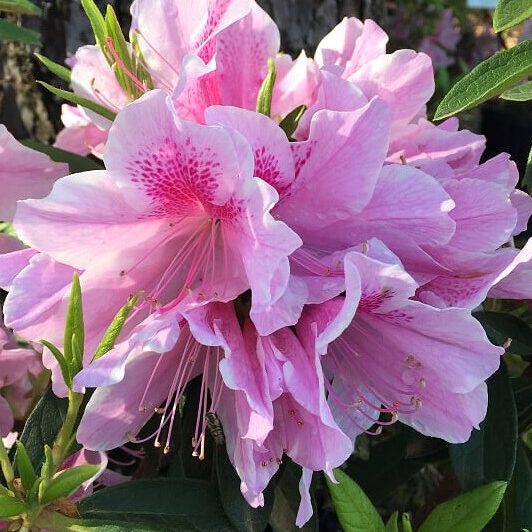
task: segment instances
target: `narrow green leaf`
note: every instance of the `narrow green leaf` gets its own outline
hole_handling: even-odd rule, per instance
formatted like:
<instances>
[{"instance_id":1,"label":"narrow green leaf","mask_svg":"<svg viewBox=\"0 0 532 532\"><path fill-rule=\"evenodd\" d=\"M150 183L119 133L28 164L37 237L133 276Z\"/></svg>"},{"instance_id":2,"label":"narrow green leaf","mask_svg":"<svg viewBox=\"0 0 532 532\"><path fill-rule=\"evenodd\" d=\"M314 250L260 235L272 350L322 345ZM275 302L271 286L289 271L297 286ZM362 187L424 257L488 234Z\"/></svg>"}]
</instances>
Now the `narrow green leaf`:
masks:
<instances>
[{"instance_id":1,"label":"narrow green leaf","mask_svg":"<svg viewBox=\"0 0 532 532\"><path fill-rule=\"evenodd\" d=\"M40 502L46 504L58 499L68 497L78 489L82 484L96 475L100 471L100 466L96 465L90 465L86 464L64 470L57 474L50 482L42 495Z\"/></svg>"},{"instance_id":2,"label":"narrow green leaf","mask_svg":"<svg viewBox=\"0 0 532 532\"><path fill-rule=\"evenodd\" d=\"M138 300L140 296L136 295L129 298L128 302L120 309L105 332L99 345L93 357L93 361L99 359L112 349L127 319Z\"/></svg>"},{"instance_id":3,"label":"narrow green leaf","mask_svg":"<svg viewBox=\"0 0 532 532\"><path fill-rule=\"evenodd\" d=\"M336 469L334 474L339 484L334 483L326 476L327 483L336 511L340 523L346 532L377 532L385 530L384 524L379 514L369 499L357 484L347 475L343 471Z\"/></svg>"},{"instance_id":4,"label":"narrow green leaf","mask_svg":"<svg viewBox=\"0 0 532 532\"><path fill-rule=\"evenodd\" d=\"M289 139L290 139L297 128L300 120L307 109L307 105L300 105L294 109L281 120L279 126L285 133Z\"/></svg>"},{"instance_id":5,"label":"narrow green leaf","mask_svg":"<svg viewBox=\"0 0 532 532\"><path fill-rule=\"evenodd\" d=\"M60 367L62 376L64 381L66 385L70 388L72 383L72 378L71 374L70 369L65 358L61 352L56 346L46 340L42 340L38 343L40 343L48 349L52 354L58 363Z\"/></svg>"},{"instance_id":6,"label":"narrow green leaf","mask_svg":"<svg viewBox=\"0 0 532 532\"><path fill-rule=\"evenodd\" d=\"M76 105L79 105L96 113L111 121L116 117L116 113L101 105L93 101L68 91L57 88L43 81L36 81L55 95L67 101Z\"/></svg>"},{"instance_id":7,"label":"narrow green leaf","mask_svg":"<svg viewBox=\"0 0 532 532\"><path fill-rule=\"evenodd\" d=\"M9 12L24 15L40 15L41 11L39 7L38 7L29 0L0 0L0 11Z\"/></svg>"},{"instance_id":8,"label":"narrow green leaf","mask_svg":"<svg viewBox=\"0 0 532 532\"><path fill-rule=\"evenodd\" d=\"M257 105L257 112L265 115L269 117L271 116L271 104L273 95L273 91L276 79L276 70L275 63L271 57L268 61L268 73L261 86L258 94Z\"/></svg>"},{"instance_id":9,"label":"narrow green leaf","mask_svg":"<svg viewBox=\"0 0 532 532\"><path fill-rule=\"evenodd\" d=\"M130 53L125 39L114 10L112 6L108 4L105 16L106 32L106 48L109 55L113 58L112 67L118 82L125 91L136 98L142 94L127 74L128 73L132 74L133 70ZM112 46L114 54L112 52L110 46Z\"/></svg>"},{"instance_id":10,"label":"narrow green leaf","mask_svg":"<svg viewBox=\"0 0 532 532\"><path fill-rule=\"evenodd\" d=\"M403 532L412 532L412 527L410 517L411 516L407 513L403 513L402 516L402 524Z\"/></svg>"},{"instance_id":11,"label":"narrow green leaf","mask_svg":"<svg viewBox=\"0 0 532 532\"><path fill-rule=\"evenodd\" d=\"M488 381L488 394L490 398L486 418L480 425L480 430L474 430L469 440L465 443L450 446L450 453L454 471L463 489L469 490L493 481L510 481L515 466L517 443L517 416L514 396L507 370L503 362L499 369Z\"/></svg>"},{"instance_id":12,"label":"narrow green leaf","mask_svg":"<svg viewBox=\"0 0 532 532\"><path fill-rule=\"evenodd\" d=\"M528 81L528 82L520 84L507 90L503 94L499 97L506 100L515 101L525 101L532 100L532 81Z\"/></svg>"},{"instance_id":13,"label":"narrow green leaf","mask_svg":"<svg viewBox=\"0 0 532 532\"><path fill-rule=\"evenodd\" d=\"M495 31L499 32L512 27L532 17L532 5L529 0L499 0L494 13L493 26Z\"/></svg>"},{"instance_id":14,"label":"narrow green leaf","mask_svg":"<svg viewBox=\"0 0 532 532\"><path fill-rule=\"evenodd\" d=\"M40 45L41 43L39 33L30 29L18 26L18 25L5 19L0 19L0 41L14 41L34 45Z\"/></svg>"},{"instance_id":15,"label":"narrow green leaf","mask_svg":"<svg viewBox=\"0 0 532 532\"><path fill-rule=\"evenodd\" d=\"M106 30L104 18L98 7L93 0L81 0L81 4L87 16L92 27L96 42L102 50L105 50L105 44Z\"/></svg>"},{"instance_id":16,"label":"narrow green leaf","mask_svg":"<svg viewBox=\"0 0 532 532\"><path fill-rule=\"evenodd\" d=\"M44 479L51 479L53 472L53 465L54 463L52 450L50 446L45 445L44 450L45 461L41 469L41 477Z\"/></svg>"},{"instance_id":17,"label":"narrow green leaf","mask_svg":"<svg viewBox=\"0 0 532 532\"><path fill-rule=\"evenodd\" d=\"M507 484L506 482L493 482L461 495L436 507L419 528L419 532L480 532L493 516L501 503Z\"/></svg>"},{"instance_id":18,"label":"narrow green leaf","mask_svg":"<svg viewBox=\"0 0 532 532\"><path fill-rule=\"evenodd\" d=\"M17 440L16 465L23 485L26 491L29 491L33 486L38 477L32 464L28 454L22 442Z\"/></svg>"},{"instance_id":19,"label":"narrow green leaf","mask_svg":"<svg viewBox=\"0 0 532 532\"><path fill-rule=\"evenodd\" d=\"M390 518L386 524L385 528L385 532L399 532L397 520L398 520L398 513L399 512L395 511Z\"/></svg>"},{"instance_id":20,"label":"narrow green leaf","mask_svg":"<svg viewBox=\"0 0 532 532\"><path fill-rule=\"evenodd\" d=\"M20 142L30 148L45 154L49 156L54 162L64 162L68 164L70 173L76 173L95 170L102 170L103 166L89 158L73 153L30 139L27 139Z\"/></svg>"},{"instance_id":21,"label":"narrow green leaf","mask_svg":"<svg viewBox=\"0 0 532 532\"><path fill-rule=\"evenodd\" d=\"M0 495L0 518L4 518L13 517L23 514L28 508L26 504L22 501L13 497L5 495Z\"/></svg>"},{"instance_id":22,"label":"narrow green leaf","mask_svg":"<svg viewBox=\"0 0 532 532\"><path fill-rule=\"evenodd\" d=\"M497 53L481 63L454 85L441 102L436 111L434 119L439 120L443 119L476 106L492 97L499 95L519 81L532 74L532 40L527 40L514 47Z\"/></svg>"},{"instance_id":23,"label":"narrow green leaf","mask_svg":"<svg viewBox=\"0 0 532 532\"><path fill-rule=\"evenodd\" d=\"M64 357L71 370L70 373L72 377L81 369L84 345L84 329L83 314L82 297L79 276L75 273L73 277L66 317L64 337Z\"/></svg>"},{"instance_id":24,"label":"narrow green leaf","mask_svg":"<svg viewBox=\"0 0 532 532\"><path fill-rule=\"evenodd\" d=\"M38 53L34 53L35 57L51 72L61 79L69 83L71 82L71 70L64 66L59 64L44 56Z\"/></svg>"}]
</instances>

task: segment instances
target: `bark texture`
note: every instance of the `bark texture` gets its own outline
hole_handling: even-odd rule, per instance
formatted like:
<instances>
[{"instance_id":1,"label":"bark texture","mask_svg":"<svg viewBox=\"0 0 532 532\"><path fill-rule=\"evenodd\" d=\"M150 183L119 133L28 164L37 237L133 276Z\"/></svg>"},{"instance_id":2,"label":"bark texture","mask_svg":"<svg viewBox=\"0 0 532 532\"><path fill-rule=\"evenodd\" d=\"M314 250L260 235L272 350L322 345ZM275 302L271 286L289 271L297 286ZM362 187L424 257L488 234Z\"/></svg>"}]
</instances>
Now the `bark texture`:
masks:
<instances>
[{"instance_id":1,"label":"bark texture","mask_svg":"<svg viewBox=\"0 0 532 532\"><path fill-rule=\"evenodd\" d=\"M17 138L32 136L44 142L51 141L60 127L59 116L60 102L35 83L36 78L61 86L62 82L48 73L32 56L33 49L27 45L0 43L0 123L4 123ZM385 0L258 0L280 26L283 51L294 54L303 49L312 54L320 39L339 21L345 16L356 16L384 22ZM60 64L80 46L93 42L91 28L78 0L34 0L43 10L43 17L24 17L24 25L40 31L42 35L41 53ZM120 22L127 31L130 21L129 12L130 0L95 0L102 10L106 4L112 4L119 16Z\"/></svg>"}]
</instances>

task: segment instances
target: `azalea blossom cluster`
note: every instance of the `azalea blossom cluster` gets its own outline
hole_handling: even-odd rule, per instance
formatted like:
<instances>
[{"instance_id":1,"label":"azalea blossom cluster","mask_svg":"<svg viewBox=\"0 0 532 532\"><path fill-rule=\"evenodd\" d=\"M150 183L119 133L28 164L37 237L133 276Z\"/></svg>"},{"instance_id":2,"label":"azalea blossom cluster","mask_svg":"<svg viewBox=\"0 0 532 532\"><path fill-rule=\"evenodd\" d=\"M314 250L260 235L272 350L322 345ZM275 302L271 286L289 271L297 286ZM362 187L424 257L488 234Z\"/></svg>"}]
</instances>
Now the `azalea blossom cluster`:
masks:
<instances>
[{"instance_id":1,"label":"azalea blossom cluster","mask_svg":"<svg viewBox=\"0 0 532 532\"><path fill-rule=\"evenodd\" d=\"M455 118L436 126L427 119L425 107L435 88L430 57L412 50L386 51L387 36L375 22L346 18L323 39L313 57L280 55L280 35L274 21L252 0L199 0L195 2L137 0L132 4L131 53L126 62L113 39L80 48L70 60L73 91L116 114L113 121L87 108L63 106L64 128L56 143L67 150L103 157L104 169L69 175L66 166L17 144L4 129L0 130L0 219L12 222L19 240L0 257L0 286L8 292L4 305L5 324L20 337L34 341L44 338L60 346L73 273L79 274L84 300L86 365L73 381L75 389L95 388L76 435L86 450L106 451L130 442L152 442L168 454L181 397L192 378L203 378L195 432L190 451L202 460L210 418L219 417L229 457L241 480L241 493L254 508L264 504L263 492L286 455L301 467L299 526L312 516L309 488L314 470L330 475L352 454L354 441L362 433L375 434L399 420L426 435L464 443L486 415L486 379L498 369L503 349L491 344L471 312L488 297L521 299L532 297L532 244L516 250L512 237L524 231L532 209L530 196L516 189L517 168L505 153L480 164L485 138L460 128ZM132 294L142 294L114 349L94 361L91 356L116 312ZM46 349L42 361L52 371L54 392L64 396L66 388L55 360ZM266 113L256 111L268 75L272 84ZM155 433L140 438L139 432L153 415L160 416Z\"/></svg>"}]
</instances>

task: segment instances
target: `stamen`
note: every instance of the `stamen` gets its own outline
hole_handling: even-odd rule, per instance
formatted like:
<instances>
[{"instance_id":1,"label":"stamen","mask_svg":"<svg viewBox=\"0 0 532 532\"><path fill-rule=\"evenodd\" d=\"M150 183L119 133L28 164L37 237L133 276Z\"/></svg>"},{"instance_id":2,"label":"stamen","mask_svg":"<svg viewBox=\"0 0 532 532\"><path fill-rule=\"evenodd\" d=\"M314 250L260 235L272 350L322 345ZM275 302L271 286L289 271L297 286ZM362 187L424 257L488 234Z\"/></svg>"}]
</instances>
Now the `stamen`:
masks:
<instances>
[{"instance_id":1,"label":"stamen","mask_svg":"<svg viewBox=\"0 0 532 532\"><path fill-rule=\"evenodd\" d=\"M114 46L113 41L111 37L106 37L106 43L107 47L113 58L116 64L122 71L134 84L139 91L144 94L148 91L147 87L130 71L122 60L119 56Z\"/></svg>"}]
</instances>

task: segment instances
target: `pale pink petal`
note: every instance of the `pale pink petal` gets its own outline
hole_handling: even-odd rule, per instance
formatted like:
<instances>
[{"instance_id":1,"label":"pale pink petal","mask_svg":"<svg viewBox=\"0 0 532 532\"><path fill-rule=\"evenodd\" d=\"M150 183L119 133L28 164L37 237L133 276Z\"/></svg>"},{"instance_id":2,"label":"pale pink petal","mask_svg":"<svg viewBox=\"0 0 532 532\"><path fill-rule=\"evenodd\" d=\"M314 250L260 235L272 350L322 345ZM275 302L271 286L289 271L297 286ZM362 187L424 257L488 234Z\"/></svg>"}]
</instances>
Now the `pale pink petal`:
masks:
<instances>
[{"instance_id":1,"label":"pale pink petal","mask_svg":"<svg viewBox=\"0 0 532 532\"><path fill-rule=\"evenodd\" d=\"M17 200L31 198L40 198L48 194L56 180L68 173L68 164L53 162L47 155L33 150L20 144L8 131L4 125L0 124L0 181L2 188L2 193L0 199L0 220L11 221L15 213Z\"/></svg>"},{"instance_id":2,"label":"pale pink petal","mask_svg":"<svg viewBox=\"0 0 532 532\"><path fill-rule=\"evenodd\" d=\"M131 5L132 23L132 31L137 33L140 46L147 63L157 77L160 87L163 83L173 89L184 58L187 54L196 54L207 63L212 59L216 49L216 37L223 30L246 16L251 8L251 0L162 0L155 3L150 0L137 0Z\"/></svg>"},{"instance_id":3,"label":"pale pink petal","mask_svg":"<svg viewBox=\"0 0 532 532\"><path fill-rule=\"evenodd\" d=\"M467 251L493 251L508 241L512 234L517 222L517 213L510 200L507 192L502 186L473 179L464 178L460 180L450 180L444 183L444 187L456 205L449 215L456 223L456 231L448 244Z\"/></svg>"},{"instance_id":4,"label":"pale pink petal","mask_svg":"<svg viewBox=\"0 0 532 532\"><path fill-rule=\"evenodd\" d=\"M158 407L165 397L175 372L176 356L171 354L161 355L157 353L145 352L133 358L126 367L124 379L119 383L109 386L99 387L93 394L87 405L84 415L77 431L77 440L89 450L106 450L115 448L127 442L138 433L143 426L153 414L153 408ZM157 367L157 386L149 386L146 395L145 392L149 378Z\"/></svg>"},{"instance_id":5,"label":"pale pink petal","mask_svg":"<svg viewBox=\"0 0 532 532\"><path fill-rule=\"evenodd\" d=\"M510 200L517 213L517 222L513 231L513 235L517 235L526 230L530 216L532 216L532 198L528 193L518 190L513 190L510 195Z\"/></svg>"},{"instance_id":6,"label":"pale pink petal","mask_svg":"<svg viewBox=\"0 0 532 532\"><path fill-rule=\"evenodd\" d=\"M313 475L313 471L303 467L301 479L299 485L299 491L301 498L300 504L296 518L296 526L303 527L309 520L312 516L313 512L312 502L310 494L310 489Z\"/></svg>"},{"instance_id":7,"label":"pale pink petal","mask_svg":"<svg viewBox=\"0 0 532 532\"><path fill-rule=\"evenodd\" d=\"M399 50L391 54L382 56L362 66L347 78L358 85L362 90L368 99L378 95L390 105L392 112L392 122L395 126L394 133L400 132L401 123L408 122L419 114L434 92L434 83L432 66L430 58L424 54L415 52L411 50Z\"/></svg>"},{"instance_id":8,"label":"pale pink petal","mask_svg":"<svg viewBox=\"0 0 532 532\"><path fill-rule=\"evenodd\" d=\"M93 45L79 47L75 54L72 72L72 88L76 94L94 101L113 112L117 112L131 100L119 84L112 69L108 63L99 46ZM88 116L95 125L102 129L109 129L111 122L99 114L88 109L84 109Z\"/></svg>"},{"instance_id":9,"label":"pale pink petal","mask_svg":"<svg viewBox=\"0 0 532 532\"><path fill-rule=\"evenodd\" d=\"M294 180L294 161L287 137L276 122L261 114L254 112L227 106L216 106L208 109L206 113L206 119L209 124L219 124L234 129L244 136L251 146L253 151L255 166L253 175L262 179L275 188L281 197Z\"/></svg>"},{"instance_id":10,"label":"pale pink petal","mask_svg":"<svg viewBox=\"0 0 532 532\"><path fill-rule=\"evenodd\" d=\"M352 112L319 111L313 118L309 140L301 143L292 144L296 161L296 179L289 192L290 194L275 210L275 215L287 223L300 234L305 242L312 240L313 231L321 230L339 220L344 220L361 210L370 200L374 190L387 146L389 120L387 107L382 101L375 99L362 109Z\"/></svg>"},{"instance_id":11,"label":"pale pink petal","mask_svg":"<svg viewBox=\"0 0 532 532\"><path fill-rule=\"evenodd\" d=\"M231 105L245 109L255 110L259 89L267 73L267 62L269 58L275 58L280 46L280 34L276 24L258 4L252 2L251 11L248 15L222 32L218 37L216 59L221 101L226 105Z\"/></svg>"},{"instance_id":12,"label":"pale pink petal","mask_svg":"<svg viewBox=\"0 0 532 532\"><path fill-rule=\"evenodd\" d=\"M277 57L276 62L276 81L273 92L271 115L277 119L283 118L296 108L302 105L311 106L315 100L319 82L319 69L317 64L302 51L298 57L294 60L288 55L284 54Z\"/></svg>"}]
</instances>

